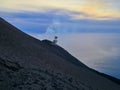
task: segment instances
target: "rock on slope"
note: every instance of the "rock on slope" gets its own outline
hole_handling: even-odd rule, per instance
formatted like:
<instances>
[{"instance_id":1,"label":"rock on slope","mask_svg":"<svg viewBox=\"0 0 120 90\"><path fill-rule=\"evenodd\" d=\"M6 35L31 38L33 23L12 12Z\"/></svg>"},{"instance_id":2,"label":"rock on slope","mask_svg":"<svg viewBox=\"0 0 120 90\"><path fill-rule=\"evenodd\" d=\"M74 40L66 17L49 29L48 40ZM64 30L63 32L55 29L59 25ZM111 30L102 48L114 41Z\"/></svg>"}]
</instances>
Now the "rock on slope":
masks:
<instances>
[{"instance_id":1,"label":"rock on slope","mask_svg":"<svg viewBox=\"0 0 120 90\"><path fill-rule=\"evenodd\" d=\"M46 40L42 41L40 41L26 34L10 24L4 20L5 19L0 18L0 90L120 90L120 85L104 77L100 74L89 68L85 65L79 61L62 48L58 46L54 45L52 45L50 41Z\"/></svg>"}]
</instances>

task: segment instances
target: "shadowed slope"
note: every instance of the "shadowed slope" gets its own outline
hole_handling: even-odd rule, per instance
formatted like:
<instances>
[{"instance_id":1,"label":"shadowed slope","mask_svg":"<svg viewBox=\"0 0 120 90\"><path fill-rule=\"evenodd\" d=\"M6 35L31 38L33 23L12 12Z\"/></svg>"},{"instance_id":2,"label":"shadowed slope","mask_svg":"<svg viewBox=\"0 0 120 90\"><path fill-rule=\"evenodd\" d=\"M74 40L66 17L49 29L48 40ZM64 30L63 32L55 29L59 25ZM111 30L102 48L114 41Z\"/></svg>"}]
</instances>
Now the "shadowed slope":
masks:
<instances>
[{"instance_id":1,"label":"shadowed slope","mask_svg":"<svg viewBox=\"0 0 120 90\"><path fill-rule=\"evenodd\" d=\"M20 90L18 89L25 90L43 90L41 89L48 90L119 90L120 86L104 77L94 72L67 52L63 49L61 47L57 46L51 44L50 41L40 41L30 36L19 30L1 18L0 19L0 78L1 76L0 83L0 90Z\"/></svg>"},{"instance_id":2,"label":"shadowed slope","mask_svg":"<svg viewBox=\"0 0 120 90\"><path fill-rule=\"evenodd\" d=\"M55 54L68 61L68 62L72 62L71 63L76 65L80 67L80 66L83 67L88 67L86 66L74 57L71 55L65 50L59 46L57 45L52 44L52 42L47 40L43 40L42 43L43 41L43 47L47 48L47 50L48 50Z\"/></svg>"}]
</instances>

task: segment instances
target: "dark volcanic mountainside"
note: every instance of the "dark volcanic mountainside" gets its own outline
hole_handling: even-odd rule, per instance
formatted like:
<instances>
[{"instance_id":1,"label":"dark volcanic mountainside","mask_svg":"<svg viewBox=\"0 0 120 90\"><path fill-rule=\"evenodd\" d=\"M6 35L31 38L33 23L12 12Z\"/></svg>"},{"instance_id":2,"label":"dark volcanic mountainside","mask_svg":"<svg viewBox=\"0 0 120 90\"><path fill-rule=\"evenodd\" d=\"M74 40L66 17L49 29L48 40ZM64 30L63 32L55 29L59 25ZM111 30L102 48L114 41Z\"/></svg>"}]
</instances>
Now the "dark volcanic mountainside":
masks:
<instances>
[{"instance_id":1,"label":"dark volcanic mountainside","mask_svg":"<svg viewBox=\"0 0 120 90\"><path fill-rule=\"evenodd\" d=\"M120 85L104 77L100 74L89 68L71 55L69 53L59 46L51 44L51 42L47 40L40 41L26 34L4 20L5 19L0 18L0 78L0 90L118 90L120 89Z\"/></svg>"}]
</instances>

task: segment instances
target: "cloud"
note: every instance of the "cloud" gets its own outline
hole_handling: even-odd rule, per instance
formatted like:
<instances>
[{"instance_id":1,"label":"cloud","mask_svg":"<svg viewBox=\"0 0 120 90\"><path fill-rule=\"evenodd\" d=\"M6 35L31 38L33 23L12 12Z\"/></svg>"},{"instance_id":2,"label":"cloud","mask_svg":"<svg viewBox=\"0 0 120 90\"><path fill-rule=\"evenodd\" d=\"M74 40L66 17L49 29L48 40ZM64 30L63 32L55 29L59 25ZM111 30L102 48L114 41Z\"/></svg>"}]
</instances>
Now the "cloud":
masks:
<instances>
[{"instance_id":1,"label":"cloud","mask_svg":"<svg viewBox=\"0 0 120 90\"><path fill-rule=\"evenodd\" d=\"M24 31L30 32L33 33L31 32L38 33L45 32L47 29L51 24L56 17L64 17L64 15L59 15L56 10L49 10L51 11L41 12L15 12L17 13L9 12L2 12L1 11L0 16L4 18L12 24Z\"/></svg>"},{"instance_id":2,"label":"cloud","mask_svg":"<svg viewBox=\"0 0 120 90\"><path fill-rule=\"evenodd\" d=\"M46 11L48 9L58 9L67 10L69 11L81 13L81 12L86 14L87 15L76 14L78 15L73 15L73 18L80 19L85 19L83 18L90 19L103 20L116 19L120 18L120 14L119 10L120 8L118 3L116 3L120 1L115 2L117 1L109 0L110 1L106 0L63 0L59 1L55 0L48 0L50 1L44 0L33 0L35 1L31 0L32 1L28 0L22 0L18 1L14 0L0 0L1 5L0 8L1 8L0 11L2 10L3 12L3 10L9 12L7 11L12 12L16 12L20 11L18 12L25 11L35 11L37 12L42 11Z\"/></svg>"},{"instance_id":3,"label":"cloud","mask_svg":"<svg viewBox=\"0 0 120 90\"><path fill-rule=\"evenodd\" d=\"M73 33L94 33L92 32L97 33L95 32L100 33L120 33L120 29L119 31L120 27L119 25L120 21L118 20L113 20L109 21L111 20L108 21L104 20L106 21L102 20L104 21L90 20L84 20L86 19L80 20L73 20L69 19L65 20L62 18L59 19L59 16L56 20L56 17L48 28L50 33L50 29L52 33L53 31L55 35L56 34L60 34ZM48 31L47 29L46 31Z\"/></svg>"},{"instance_id":4,"label":"cloud","mask_svg":"<svg viewBox=\"0 0 120 90\"><path fill-rule=\"evenodd\" d=\"M70 15L76 15L80 13L63 10L53 9L54 10L49 9L51 10L36 12L15 12L17 13L11 12L2 12L1 11L0 16L4 18L12 24L14 25L25 32L30 33L43 33L47 32L62 33L75 33L79 32L84 33L90 33L94 32L105 33L120 33L120 24L119 26L120 20L99 20L101 21L96 20L82 19L80 20L76 19L72 19L74 18ZM83 13L81 13L81 15L86 15ZM51 30L53 31L50 31Z\"/></svg>"},{"instance_id":5,"label":"cloud","mask_svg":"<svg viewBox=\"0 0 120 90\"><path fill-rule=\"evenodd\" d=\"M110 33L108 34L94 33L74 33L70 34L57 34L59 37L59 44L65 48L79 58L79 59L83 58L87 60L94 60L112 57L119 56L120 52L119 53L120 49L120 46L119 48L120 43L119 38L120 40L119 34L115 33L117 34ZM54 34L49 35L51 34L45 33L47 34L34 34L32 35L40 39L44 39L46 38L52 40L52 39L54 36ZM49 38L50 37L52 38Z\"/></svg>"},{"instance_id":6,"label":"cloud","mask_svg":"<svg viewBox=\"0 0 120 90\"><path fill-rule=\"evenodd\" d=\"M95 33L73 33L71 34L57 34L58 38L58 45L62 46L62 47L68 51L73 55L79 59L81 61L90 67L105 73L118 77L120 77L119 75L117 75L120 71L119 65L120 65L120 34L111 33L107 34ZM52 35L45 33L47 34L33 34L31 35L41 40L43 39L47 39L52 40L54 39L55 34L50 34Z\"/></svg>"}]
</instances>

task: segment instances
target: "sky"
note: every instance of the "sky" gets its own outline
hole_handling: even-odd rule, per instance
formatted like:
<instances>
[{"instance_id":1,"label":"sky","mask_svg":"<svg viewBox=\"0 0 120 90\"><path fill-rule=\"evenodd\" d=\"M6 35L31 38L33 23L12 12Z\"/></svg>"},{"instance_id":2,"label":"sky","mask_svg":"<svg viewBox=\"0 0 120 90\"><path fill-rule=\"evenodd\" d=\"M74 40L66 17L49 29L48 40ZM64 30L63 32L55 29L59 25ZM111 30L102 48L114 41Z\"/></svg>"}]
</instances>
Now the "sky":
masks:
<instances>
[{"instance_id":1,"label":"sky","mask_svg":"<svg viewBox=\"0 0 120 90\"><path fill-rule=\"evenodd\" d=\"M52 26L50 25L54 25L54 28L60 29L59 33L60 32L104 32L120 32L120 0L59 0L61 1L55 0L18 0L20 1L12 0L0 0L0 16L2 17L11 23L16 26L20 29L28 33L44 33L48 31L46 30ZM55 31L56 32L59 30Z\"/></svg>"},{"instance_id":2,"label":"sky","mask_svg":"<svg viewBox=\"0 0 120 90\"><path fill-rule=\"evenodd\" d=\"M116 77L120 78L120 70L119 66L120 62L119 60L120 56L120 24L120 0L0 0L0 16L21 30L41 40L44 39L48 39L53 40L53 39L55 35L59 36L59 40L58 44L60 45L84 63L93 68L103 72L107 72L107 73Z\"/></svg>"}]
</instances>

